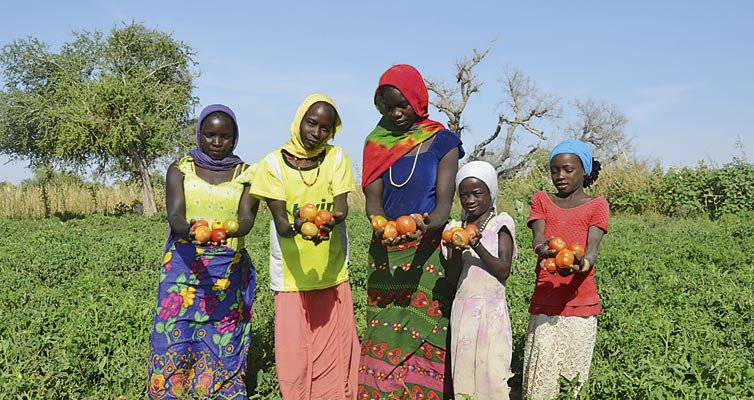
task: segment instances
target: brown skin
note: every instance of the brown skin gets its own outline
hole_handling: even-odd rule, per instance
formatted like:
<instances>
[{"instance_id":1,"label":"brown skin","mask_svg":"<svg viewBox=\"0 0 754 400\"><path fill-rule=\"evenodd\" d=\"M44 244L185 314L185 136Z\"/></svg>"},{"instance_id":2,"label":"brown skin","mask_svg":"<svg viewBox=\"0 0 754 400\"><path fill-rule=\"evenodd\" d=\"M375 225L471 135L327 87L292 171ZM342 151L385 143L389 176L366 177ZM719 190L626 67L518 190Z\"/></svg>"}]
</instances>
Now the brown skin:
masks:
<instances>
[{"instance_id":1,"label":"brown skin","mask_svg":"<svg viewBox=\"0 0 754 400\"><path fill-rule=\"evenodd\" d=\"M449 217L455 190L454 180L458 167L458 149L454 148L443 156L439 164L436 185L436 206L430 215L425 214L422 220L415 218L417 225L417 232L413 234L401 235L392 240L388 239L381 239L384 246L391 246L408 243L421 237L423 233L443 228ZM419 118L401 92L393 86L382 86L378 93L377 104L383 115L399 128L403 132L407 131ZM370 219L376 215L385 215L382 196L384 183L382 178L377 178L364 188L366 200L366 213ZM434 139L433 135L422 147L422 152L426 152ZM410 151L407 155L415 155L418 149L418 145ZM382 229L374 232L375 237L382 238Z\"/></svg>"},{"instance_id":2,"label":"brown skin","mask_svg":"<svg viewBox=\"0 0 754 400\"><path fill-rule=\"evenodd\" d=\"M317 102L311 106L303 118L299 126L301 141L308 150L316 148L322 143L327 141L333 134L337 117L337 112L329 103ZM265 199L270 209L277 232L282 237L291 238L300 233L301 226L307 220L294 216L294 224L289 223L287 213L287 205L285 201L281 200ZM323 224L319 230L330 233L336 225L344 222L348 214L347 192L334 197L334 206L332 214L332 220ZM284 151L284 156L289 163L303 169L317 166L321 154L308 159L300 159ZM311 240L316 245L329 238L329 236L301 236L306 240Z\"/></svg>"},{"instance_id":3,"label":"brown skin","mask_svg":"<svg viewBox=\"0 0 754 400\"><path fill-rule=\"evenodd\" d=\"M203 120L200 130L200 142L202 151L214 159L222 159L232 151L233 144L237 131L232 119L224 113L214 113ZM169 166L166 176L166 205L169 223L172 230L185 239L191 239L190 224L186 217L185 194L183 189L184 175L178 170L176 161ZM239 202L238 217L239 229L233 233L228 233L228 237L239 237L247 235L253 226L260 202L249 194L249 185L245 185ZM211 184L215 185L232 180L234 171L213 171L196 166L196 172L199 177Z\"/></svg>"},{"instance_id":4,"label":"brown skin","mask_svg":"<svg viewBox=\"0 0 754 400\"><path fill-rule=\"evenodd\" d=\"M595 198L584 193L583 181L585 173L578 155L567 153L555 155L550 163L552 181L558 191L556 194L547 193L550 198L558 207L566 209L578 207ZM583 258L575 254L575 265L573 270L561 268L557 271L560 275L565 276L575 273L587 273L596 261L599 247L605 231L592 225L588 231L585 253ZM533 244L537 255L543 258L555 257L555 251L548 248L549 239L544 236L545 220L534 220L529 225L533 232Z\"/></svg>"},{"instance_id":5,"label":"brown skin","mask_svg":"<svg viewBox=\"0 0 754 400\"><path fill-rule=\"evenodd\" d=\"M505 283L510 274L513 254L513 238L508 228L503 228L498 233L498 250L497 254L490 253L481 242L481 237L469 238L469 244L460 249L456 249L450 244L445 244L448 250L448 261L447 278L452 284L457 286L463 266L462 257L464 250L475 251L482 261L484 269L502 283ZM461 205L467 213L465 224L475 224L478 228L484 222L493 210L492 200L489 189L483 181L472 176L463 180L459 186L459 197Z\"/></svg>"}]
</instances>

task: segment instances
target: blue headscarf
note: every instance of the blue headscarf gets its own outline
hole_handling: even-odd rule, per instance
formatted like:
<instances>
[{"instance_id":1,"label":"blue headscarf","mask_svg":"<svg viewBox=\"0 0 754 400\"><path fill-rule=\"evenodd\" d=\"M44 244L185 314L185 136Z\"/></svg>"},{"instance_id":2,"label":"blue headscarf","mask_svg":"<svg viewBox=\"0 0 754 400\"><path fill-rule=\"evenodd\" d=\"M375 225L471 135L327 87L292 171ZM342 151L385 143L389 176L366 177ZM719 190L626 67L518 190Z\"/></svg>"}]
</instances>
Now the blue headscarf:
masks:
<instances>
[{"instance_id":1,"label":"blue headscarf","mask_svg":"<svg viewBox=\"0 0 754 400\"><path fill-rule=\"evenodd\" d=\"M575 139L570 139L562 142L553 148L550 154L549 160L552 162L553 157L559 154L568 153L577 155L580 159L586 176L592 175L592 167L593 157L591 152L587 145L583 142Z\"/></svg>"},{"instance_id":2,"label":"blue headscarf","mask_svg":"<svg viewBox=\"0 0 754 400\"><path fill-rule=\"evenodd\" d=\"M202 168L215 171L225 171L233 169L238 164L243 163L242 159L234 154L233 151L237 145L239 137L238 127L235 115L229 107L221 104L213 104L204 108L200 114L197 124L196 133L197 148L191 150L188 155L193 157L195 164ZM202 151L201 146L201 125L205 118L210 114L218 111L226 114L231 118L235 127L235 135L233 145L229 154L219 160L215 160Z\"/></svg>"}]
</instances>

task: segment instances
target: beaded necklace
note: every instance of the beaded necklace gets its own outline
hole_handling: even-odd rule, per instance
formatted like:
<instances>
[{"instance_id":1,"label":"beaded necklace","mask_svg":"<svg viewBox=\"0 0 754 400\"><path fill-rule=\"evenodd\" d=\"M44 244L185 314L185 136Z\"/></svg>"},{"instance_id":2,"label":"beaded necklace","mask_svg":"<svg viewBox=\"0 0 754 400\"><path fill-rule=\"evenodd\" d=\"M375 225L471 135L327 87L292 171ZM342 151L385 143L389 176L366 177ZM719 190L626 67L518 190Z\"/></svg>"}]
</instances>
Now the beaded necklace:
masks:
<instances>
[{"instance_id":1,"label":"beaded necklace","mask_svg":"<svg viewBox=\"0 0 754 400\"><path fill-rule=\"evenodd\" d=\"M478 226L478 230L480 234L481 235L487 225L496 214L494 210L495 209L491 210L487 218ZM466 227L467 223L468 222L464 221L463 226Z\"/></svg>"},{"instance_id":2,"label":"beaded necklace","mask_svg":"<svg viewBox=\"0 0 754 400\"><path fill-rule=\"evenodd\" d=\"M317 159L317 167L316 176L313 182L310 183L306 181L304 177L303 176L302 170L300 164L301 159L295 156L292 157L296 160L296 165L300 178L304 184L308 187L310 187L316 184L320 175L321 160L319 156Z\"/></svg>"}]
</instances>

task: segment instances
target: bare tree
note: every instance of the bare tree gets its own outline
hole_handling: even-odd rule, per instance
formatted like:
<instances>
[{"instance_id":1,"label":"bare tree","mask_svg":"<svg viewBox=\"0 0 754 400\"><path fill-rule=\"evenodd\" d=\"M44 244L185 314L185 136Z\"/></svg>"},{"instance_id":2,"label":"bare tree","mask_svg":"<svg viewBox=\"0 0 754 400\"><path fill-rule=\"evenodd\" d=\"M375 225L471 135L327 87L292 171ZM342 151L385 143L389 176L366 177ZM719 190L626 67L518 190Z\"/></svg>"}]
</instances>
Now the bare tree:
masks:
<instances>
[{"instance_id":1,"label":"bare tree","mask_svg":"<svg viewBox=\"0 0 754 400\"><path fill-rule=\"evenodd\" d=\"M478 81L477 77L473 72L473 68L486 57L496 39L492 39L484 51L480 51L473 49L474 56L470 58L465 57L455 63L456 71L455 78L457 87L447 87L443 82L425 79L428 90L432 92L437 96L437 100L430 100L430 103L447 116L448 120L447 125L449 130L455 132L461 137L464 127L461 122L461 114L465 109L471 95L478 92L483 82Z\"/></svg>"},{"instance_id":2,"label":"bare tree","mask_svg":"<svg viewBox=\"0 0 754 400\"><path fill-rule=\"evenodd\" d=\"M594 156L606 163L612 162L618 159L622 154L626 155L632 152L632 145L624 130L628 120L617 108L616 106L605 101L598 102L590 98L586 100L575 100L574 105L578 114L577 122L572 124L566 128L570 136L592 145L594 149Z\"/></svg>"},{"instance_id":3,"label":"bare tree","mask_svg":"<svg viewBox=\"0 0 754 400\"><path fill-rule=\"evenodd\" d=\"M502 102L504 110L498 114L498 119L495 130L486 138L476 145L469 155L469 160L484 160L490 162L498 172L498 176L505 178L512 177L526 166L530 155L537 151L541 142L547 139L542 130L531 124L536 121L557 116L557 100L554 96L542 95L534 82L519 70L506 68L503 90L506 99ZM430 103L448 117L448 128L462 136L464 128L461 117L471 95L478 92L483 82L479 81L473 70L488 54L494 39L484 51L473 50L473 56L456 62L455 86L449 87L440 82L427 79L427 88L437 96ZM513 147L514 142L518 142L519 127L532 135L538 140L523 153L516 152Z\"/></svg>"}]
</instances>

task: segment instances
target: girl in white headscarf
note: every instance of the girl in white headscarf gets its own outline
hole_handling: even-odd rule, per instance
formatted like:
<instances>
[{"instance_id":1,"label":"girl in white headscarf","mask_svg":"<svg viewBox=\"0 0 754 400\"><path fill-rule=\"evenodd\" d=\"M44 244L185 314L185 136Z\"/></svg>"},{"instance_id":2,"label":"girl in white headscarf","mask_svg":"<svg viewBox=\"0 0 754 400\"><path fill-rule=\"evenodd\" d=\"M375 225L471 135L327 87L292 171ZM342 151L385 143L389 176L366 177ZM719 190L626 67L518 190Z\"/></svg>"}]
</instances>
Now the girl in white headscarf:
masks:
<instances>
[{"instance_id":1,"label":"girl in white headscarf","mask_svg":"<svg viewBox=\"0 0 754 400\"><path fill-rule=\"evenodd\" d=\"M473 161L463 166L456 175L456 189L463 209L461 221L451 221L446 227L446 231L459 227L464 228L471 224L476 225L480 235L469 238L469 243L458 248L448 244L442 249L448 260L448 279L457 283L457 292L453 302L450 321L451 333L450 351L454 392L457 398L494 399L509 399L509 389L507 381L512 375L510 368L512 353L512 333L505 293L507 279L510 273L512 258L516 256L514 220L506 212L496 213L498 187L497 174L493 166L487 162Z\"/></svg>"}]
</instances>

